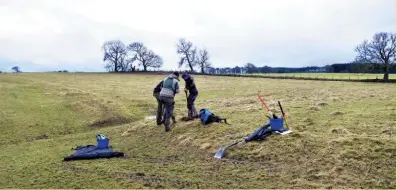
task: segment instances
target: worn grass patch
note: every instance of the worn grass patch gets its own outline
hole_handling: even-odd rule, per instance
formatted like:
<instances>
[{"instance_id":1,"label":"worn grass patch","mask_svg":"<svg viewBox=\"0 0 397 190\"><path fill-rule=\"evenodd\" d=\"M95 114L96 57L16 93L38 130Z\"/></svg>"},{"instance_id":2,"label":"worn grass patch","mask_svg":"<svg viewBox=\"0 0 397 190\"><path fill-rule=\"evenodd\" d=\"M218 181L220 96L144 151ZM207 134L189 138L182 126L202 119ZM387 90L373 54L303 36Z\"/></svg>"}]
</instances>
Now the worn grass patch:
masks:
<instances>
[{"instance_id":1,"label":"worn grass patch","mask_svg":"<svg viewBox=\"0 0 397 190\"><path fill-rule=\"evenodd\" d=\"M285 80L225 77L195 76L200 93L196 102L197 109L208 108L216 114L226 118L231 125L216 123L204 126L197 120L187 122L179 120L187 115L186 100L183 93L176 96L175 113L178 121L171 132L165 134L163 126L157 126L155 120L144 118L154 115L157 103L152 94L153 87L166 76L160 75L53 73L44 74L0 74L0 128L0 152L0 188L279 188L380 188L395 189L395 141L395 92L395 84L388 84ZM221 160L212 158L220 147L245 137L267 122L266 111L256 96L259 92L272 111L280 115L277 101L281 102L286 113L288 125L294 132L285 136L273 135L263 142L242 143L227 150L227 156ZM114 149L126 153L124 158L103 159L71 162L62 162L63 158L73 153L70 149L79 145L95 144L95 133L103 133L111 138L110 144Z\"/></svg>"}]
</instances>

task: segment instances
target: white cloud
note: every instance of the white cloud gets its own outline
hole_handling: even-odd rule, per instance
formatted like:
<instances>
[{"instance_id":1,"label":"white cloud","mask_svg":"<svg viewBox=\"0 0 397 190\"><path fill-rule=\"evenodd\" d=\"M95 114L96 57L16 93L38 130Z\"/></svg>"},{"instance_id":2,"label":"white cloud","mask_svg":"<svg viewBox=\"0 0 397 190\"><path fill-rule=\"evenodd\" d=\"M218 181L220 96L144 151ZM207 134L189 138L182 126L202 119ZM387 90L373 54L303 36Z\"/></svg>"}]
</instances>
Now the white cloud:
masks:
<instances>
[{"instance_id":1,"label":"white cloud","mask_svg":"<svg viewBox=\"0 0 397 190\"><path fill-rule=\"evenodd\" d=\"M176 68L178 58L175 51L175 45L178 38L184 37L201 47L206 47L210 52L213 66L234 66L252 62L258 65L283 66L296 66L323 65L329 63L351 61L355 56L354 47L363 40L371 38L374 33L382 31L395 32L395 1L387 0L259 0L224 1L200 0L183 1L179 0L147 0L143 1L133 0L34 0L0 0L0 59L12 62L29 62L39 68L63 67L68 69L75 68L90 68L94 70L103 69L101 46L105 40L119 39L128 44L134 41L141 41L163 57L165 69ZM6 63L0 63L0 68L5 67Z\"/></svg>"}]
</instances>

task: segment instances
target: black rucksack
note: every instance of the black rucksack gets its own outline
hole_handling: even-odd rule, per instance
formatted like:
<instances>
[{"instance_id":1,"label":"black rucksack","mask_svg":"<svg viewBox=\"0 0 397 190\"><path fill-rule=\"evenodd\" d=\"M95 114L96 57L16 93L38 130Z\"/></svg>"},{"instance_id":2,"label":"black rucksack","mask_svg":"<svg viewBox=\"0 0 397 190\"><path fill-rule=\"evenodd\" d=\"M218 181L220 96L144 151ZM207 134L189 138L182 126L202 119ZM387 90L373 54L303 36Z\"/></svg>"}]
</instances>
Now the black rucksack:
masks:
<instances>
[{"instance_id":1,"label":"black rucksack","mask_svg":"<svg viewBox=\"0 0 397 190\"><path fill-rule=\"evenodd\" d=\"M222 118L214 114L208 109L204 109L206 108L200 110L200 112L199 117L200 115L200 119L202 123L203 124L205 125L215 122L221 123L219 122L223 121L227 124L228 124L225 118Z\"/></svg>"}]
</instances>

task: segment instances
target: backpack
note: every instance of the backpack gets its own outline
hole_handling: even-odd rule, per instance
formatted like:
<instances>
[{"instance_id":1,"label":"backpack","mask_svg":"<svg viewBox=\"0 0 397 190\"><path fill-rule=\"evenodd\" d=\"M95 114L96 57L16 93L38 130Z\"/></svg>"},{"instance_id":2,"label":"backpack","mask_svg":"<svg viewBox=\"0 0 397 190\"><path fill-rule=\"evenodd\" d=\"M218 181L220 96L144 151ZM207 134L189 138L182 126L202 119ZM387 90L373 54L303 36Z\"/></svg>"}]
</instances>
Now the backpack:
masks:
<instances>
[{"instance_id":1,"label":"backpack","mask_svg":"<svg viewBox=\"0 0 397 190\"><path fill-rule=\"evenodd\" d=\"M199 117L200 115L200 119L202 123L203 124L205 125L215 122L221 123L219 122L223 121L227 124L228 124L225 118L222 118L214 114L208 109L204 109L206 108L200 110L200 112Z\"/></svg>"}]
</instances>

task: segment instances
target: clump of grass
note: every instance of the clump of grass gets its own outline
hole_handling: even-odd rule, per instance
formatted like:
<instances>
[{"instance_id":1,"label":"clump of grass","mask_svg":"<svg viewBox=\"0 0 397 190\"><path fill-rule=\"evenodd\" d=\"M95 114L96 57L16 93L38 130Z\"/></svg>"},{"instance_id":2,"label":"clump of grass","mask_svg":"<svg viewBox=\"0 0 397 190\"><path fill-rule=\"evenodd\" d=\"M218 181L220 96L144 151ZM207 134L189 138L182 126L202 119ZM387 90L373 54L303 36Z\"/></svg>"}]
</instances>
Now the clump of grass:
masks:
<instances>
[{"instance_id":1,"label":"clump of grass","mask_svg":"<svg viewBox=\"0 0 397 190\"><path fill-rule=\"evenodd\" d=\"M335 128L337 129L333 129L332 128L331 133L336 134L349 134L350 133L347 129L341 128Z\"/></svg>"},{"instance_id":2,"label":"clump of grass","mask_svg":"<svg viewBox=\"0 0 397 190\"><path fill-rule=\"evenodd\" d=\"M203 143L200 147L200 149L207 149L212 147L212 144L210 143Z\"/></svg>"},{"instance_id":3,"label":"clump of grass","mask_svg":"<svg viewBox=\"0 0 397 190\"><path fill-rule=\"evenodd\" d=\"M311 118L307 118L303 120L307 125L313 125L314 124L314 120Z\"/></svg>"},{"instance_id":4,"label":"clump of grass","mask_svg":"<svg viewBox=\"0 0 397 190\"><path fill-rule=\"evenodd\" d=\"M317 103L317 106L328 106L329 104L325 102L321 102Z\"/></svg>"},{"instance_id":5,"label":"clump of grass","mask_svg":"<svg viewBox=\"0 0 397 190\"><path fill-rule=\"evenodd\" d=\"M317 106L313 106L308 109L312 110L317 111L321 110L321 108Z\"/></svg>"},{"instance_id":6,"label":"clump of grass","mask_svg":"<svg viewBox=\"0 0 397 190\"><path fill-rule=\"evenodd\" d=\"M339 116L344 115L344 112L340 111L336 111L332 112L328 115L333 116Z\"/></svg>"}]
</instances>

